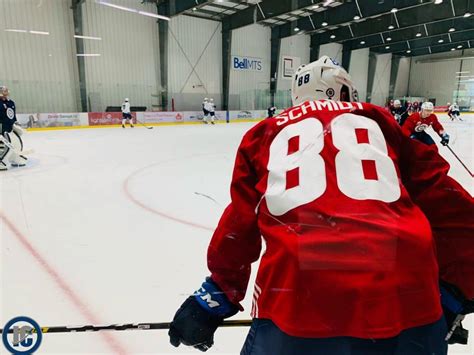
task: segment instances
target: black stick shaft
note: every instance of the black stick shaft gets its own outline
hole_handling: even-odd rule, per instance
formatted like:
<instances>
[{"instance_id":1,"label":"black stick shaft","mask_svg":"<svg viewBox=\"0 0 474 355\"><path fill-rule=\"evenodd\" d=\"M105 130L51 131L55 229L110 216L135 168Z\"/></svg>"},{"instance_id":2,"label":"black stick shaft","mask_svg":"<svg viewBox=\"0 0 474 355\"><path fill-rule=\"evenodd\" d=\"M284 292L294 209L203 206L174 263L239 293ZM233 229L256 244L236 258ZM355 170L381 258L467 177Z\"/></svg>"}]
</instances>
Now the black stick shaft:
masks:
<instances>
[{"instance_id":1,"label":"black stick shaft","mask_svg":"<svg viewBox=\"0 0 474 355\"><path fill-rule=\"evenodd\" d=\"M468 172L471 176L472 177L474 177L473 173L469 170L469 169L456 154L448 144L447 146L448 148L455 157L460 163Z\"/></svg>"},{"instance_id":2,"label":"black stick shaft","mask_svg":"<svg viewBox=\"0 0 474 355\"><path fill-rule=\"evenodd\" d=\"M150 330L169 329L171 323L167 322L161 323L133 323L123 324L101 325L92 325L70 326L41 327L42 333L57 333L80 332L114 331L137 330ZM243 327L250 326L252 322L251 320L231 320L222 322L221 327ZM13 329L9 329L8 333L13 333ZM3 329L0 329L0 333L3 333Z\"/></svg>"}]
</instances>

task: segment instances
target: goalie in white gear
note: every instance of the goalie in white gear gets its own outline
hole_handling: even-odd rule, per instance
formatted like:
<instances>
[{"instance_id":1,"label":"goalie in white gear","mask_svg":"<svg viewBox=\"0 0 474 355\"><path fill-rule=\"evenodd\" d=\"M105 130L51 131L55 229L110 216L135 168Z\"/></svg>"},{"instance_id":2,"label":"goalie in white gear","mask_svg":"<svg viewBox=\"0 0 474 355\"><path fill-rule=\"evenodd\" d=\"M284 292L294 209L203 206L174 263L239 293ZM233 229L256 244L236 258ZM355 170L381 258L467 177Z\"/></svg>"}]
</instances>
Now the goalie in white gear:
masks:
<instances>
[{"instance_id":1,"label":"goalie in white gear","mask_svg":"<svg viewBox=\"0 0 474 355\"><path fill-rule=\"evenodd\" d=\"M297 71L292 86L292 99L293 105L298 105L306 101L319 100L351 101L358 102L358 93L348 73L333 60L327 56L323 56L317 61L310 64L301 66Z\"/></svg>"},{"instance_id":2,"label":"goalie in white gear","mask_svg":"<svg viewBox=\"0 0 474 355\"><path fill-rule=\"evenodd\" d=\"M8 170L7 162L10 162L11 166L17 167L25 165L27 160L28 159L24 156L20 154L23 149L23 143L21 137L23 130L20 126L16 124L16 107L15 102L9 99L9 89L5 86L0 86L0 123L1 127L0 146L0 170Z\"/></svg>"}]
</instances>

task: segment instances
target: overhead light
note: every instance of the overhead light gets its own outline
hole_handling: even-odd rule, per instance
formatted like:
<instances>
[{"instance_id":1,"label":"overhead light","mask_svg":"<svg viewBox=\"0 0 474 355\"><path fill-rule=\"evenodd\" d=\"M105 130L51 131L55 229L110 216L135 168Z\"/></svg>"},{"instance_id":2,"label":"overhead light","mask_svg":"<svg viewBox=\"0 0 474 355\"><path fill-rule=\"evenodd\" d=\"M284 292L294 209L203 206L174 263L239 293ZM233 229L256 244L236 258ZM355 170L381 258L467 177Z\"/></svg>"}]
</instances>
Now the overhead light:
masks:
<instances>
[{"instance_id":1,"label":"overhead light","mask_svg":"<svg viewBox=\"0 0 474 355\"><path fill-rule=\"evenodd\" d=\"M393 13L395 13L399 10L396 8L392 8L391 11Z\"/></svg>"},{"instance_id":2,"label":"overhead light","mask_svg":"<svg viewBox=\"0 0 474 355\"><path fill-rule=\"evenodd\" d=\"M443 43L444 41L445 40L442 39L438 40L438 43Z\"/></svg>"},{"instance_id":3,"label":"overhead light","mask_svg":"<svg viewBox=\"0 0 474 355\"><path fill-rule=\"evenodd\" d=\"M360 43L361 45L365 45L367 43L365 41L361 41Z\"/></svg>"},{"instance_id":4,"label":"overhead light","mask_svg":"<svg viewBox=\"0 0 474 355\"><path fill-rule=\"evenodd\" d=\"M142 15L155 18L164 20L169 21L170 21L170 18L168 17L153 13L145 11L138 11L139 14Z\"/></svg>"},{"instance_id":5,"label":"overhead light","mask_svg":"<svg viewBox=\"0 0 474 355\"><path fill-rule=\"evenodd\" d=\"M322 26L326 26L329 24L326 22L322 22L321 26L322 24Z\"/></svg>"},{"instance_id":6,"label":"overhead light","mask_svg":"<svg viewBox=\"0 0 474 355\"><path fill-rule=\"evenodd\" d=\"M451 48L451 51L454 51L455 49L456 48Z\"/></svg>"},{"instance_id":7,"label":"overhead light","mask_svg":"<svg viewBox=\"0 0 474 355\"><path fill-rule=\"evenodd\" d=\"M390 49L390 46L386 46L385 49Z\"/></svg>"},{"instance_id":8,"label":"overhead light","mask_svg":"<svg viewBox=\"0 0 474 355\"><path fill-rule=\"evenodd\" d=\"M416 35L416 37L421 37L422 35L419 31Z\"/></svg>"},{"instance_id":9,"label":"overhead light","mask_svg":"<svg viewBox=\"0 0 474 355\"><path fill-rule=\"evenodd\" d=\"M74 38L82 39L97 40L102 40L102 38L100 37L86 36L78 35L74 35Z\"/></svg>"},{"instance_id":10,"label":"overhead light","mask_svg":"<svg viewBox=\"0 0 474 355\"><path fill-rule=\"evenodd\" d=\"M102 5L108 6L113 8L125 11L136 13L139 12L135 9L130 8L123 6L118 5L111 3L109 3L105 1L100 0L98 3Z\"/></svg>"},{"instance_id":11,"label":"overhead light","mask_svg":"<svg viewBox=\"0 0 474 355\"><path fill-rule=\"evenodd\" d=\"M136 9L130 8L124 6L118 5L101 0L98 1L99 4L111 7L117 9L130 12L135 13L146 16L169 21L171 19L168 17L149 12L145 11L140 11Z\"/></svg>"},{"instance_id":12,"label":"overhead light","mask_svg":"<svg viewBox=\"0 0 474 355\"><path fill-rule=\"evenodd\" d=\"M330 36L331 39L335 39L336 37L334 34Z\"/></svg>"},{"instance_id":13,"label":"overhead light","mask_svg":"<svg viewBox=\"0 0 474 355\"><path fill-rule=\"evenodd\" d=\"M465 18L467 18L471 16L471 13L470 12L466 12L464 15Z\"/></svg>"},{"instance_id":14,"label":"overhead light","mask_svg":"<svg viewBox=\"0 0 474 355\"><path fill-rule=\"evenodd\" d=\"M457 48L460 49L464 47L462 45L458 45Z\"/></svg>"},{"instance_id":15,"label":"overhead light","mask_svg":"<svg viewBox=\"0 0 474 355\"><path fill-rule=\"evenodd\" d=\"M407 50L406 53L410 54L411 52L411 50Z\"/></svg>"},{"instance_id":16,"label":"overhead light","mask_svg":"<svg viewBox=\"0 0 474 355\"><path fill-rule=\"evenodd\" d=\"M449 32L454 32L455 30L455 28L451 28L450 27Z\"/></svg>"},{"instance_id":17,"label":"overhead light","mask_svg":"<svg viewBox=\"0 0 474 355\"><path fill-rule=\"evenodd\" d=\"M356 20L360 20L360 16L356 15L355 15L353 19Z\"/></svg>"},{"instance_id":18,"label":"overhead light","mask_svg":"<svg viewBox=\"0 0 474 355\"><path fill-rule=\"evenodd\" d=\"M391 41L393 39L391 37L387 37L386 39L387 41Z\"/></svg>"},{"instance_id":19,"label":"overhead light","mask_svg":"<svg viewBox=\"0 0 474 355\"><path fill-rule=\"evenodd\" d=\"M323 4L323 6L328 6L335 1L333 0L326 0Z\"/></svg>"},{"instance_id":20,"label":"overhead light","mask_svg":"<svg viewBox=\"0 0 474 355\"><path fill-rule=\"evenodd\" d=\"M197 7L193 7L192 11L197 11Z\"/></svg>"},{"instance_id":21,"label":"overhead light","mask_svg":"<svg viewBox=\"0 0 474 355\"><path fill-rule=\"evenodd\" d=\"M83 53L81 54L76 54L76 56L81 57L100 57L101 55L102 54L97 54L91 53L93 54L87 53Z\"/></svg>"},{"instance_id":22,"label":"overhead light","mask_svg":"<svg viewBox=\"0 0 474 355\"><path fill-rule=\"evenodd\" d=\"M50 35L50 33L45 31L39 31L31 30L28 32L32 34L45 35Z\"/></svg>"},{"instance_id":23,"label":"overhead light","mask_svg":"<svg viewBox=\"0 0 474 355\"><path fill-rule=\"evenodd\" d=\"M443 2L443 0L435 0L434 3L434 4L438 5L436 4L442 4Z\"/></svg>"},{"instance_id":24,"label":"overhead light","mask_svg":"<svg viewBox=\"0 0 474 355\"><path fill-rule=\"evenodd\" d=\"M319 8L321 6L317 4L315 5L314 5L310 8L314 9L314 10Z\"/></svg>"},{"instance_id":25,"label":"overhead light","mask_svg":"<svg viewBox=\"0 0 474 355\"><path fill-rule=\"evenodd\" d=\"M27 30L15 29L6 29L3 31L10 32L22 33L26 33L28 32Z\"/></svg>"},{"instance_id":26,"label":"overhead light","mask_svg":"<svg viewBox=\"0 0 474 355\"><path fill-rule=\"evenodd\" d=\"M392 24L388 26L389 31L390 30L393 30L395 28Z\"/></svg>"},{"instance_id":27,"label":"overhead light","mask_svg":"<svg viewBox=\"0 0 474 355\"><path fill-rule=\"evenodd\" d=\"M295 27L294 30L296 32L300 30L298 27Z\"/></svg>"}]
</instances>

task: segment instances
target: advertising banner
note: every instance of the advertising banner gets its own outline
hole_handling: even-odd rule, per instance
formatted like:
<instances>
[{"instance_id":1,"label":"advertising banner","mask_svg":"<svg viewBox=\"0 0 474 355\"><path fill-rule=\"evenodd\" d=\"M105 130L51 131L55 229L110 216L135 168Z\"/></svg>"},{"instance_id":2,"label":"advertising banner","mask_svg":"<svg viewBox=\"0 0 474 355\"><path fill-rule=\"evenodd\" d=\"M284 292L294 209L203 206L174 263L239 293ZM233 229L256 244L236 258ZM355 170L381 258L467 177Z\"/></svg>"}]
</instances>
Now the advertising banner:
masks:
<instances>
[{"instance_id":1,"label":"advertising banner","mask_svg":"<svg viewBox=\"0 0 474 355\"><path fill-rule=\"evenodd\" d=\"M88 122L90 126L107 125L118 125L122 123L122 112L89 112L88 115ZM135 125L136 121L136 113L132 112L133 122Z\"/></svg>"},{"instance_id":2,"label":"advertising banner","mask_svg":"<svg viewBox=\"0 0 474 355\"><path fill-rule=\"evenodd\" d=\"M25 128L32 128L55 127L68 127L81 126L88 125L87 114L85 113L42 113L38 114L34 113L35 114L18 114L17 119L20 125Z\"/></svg>"}]
</instances>

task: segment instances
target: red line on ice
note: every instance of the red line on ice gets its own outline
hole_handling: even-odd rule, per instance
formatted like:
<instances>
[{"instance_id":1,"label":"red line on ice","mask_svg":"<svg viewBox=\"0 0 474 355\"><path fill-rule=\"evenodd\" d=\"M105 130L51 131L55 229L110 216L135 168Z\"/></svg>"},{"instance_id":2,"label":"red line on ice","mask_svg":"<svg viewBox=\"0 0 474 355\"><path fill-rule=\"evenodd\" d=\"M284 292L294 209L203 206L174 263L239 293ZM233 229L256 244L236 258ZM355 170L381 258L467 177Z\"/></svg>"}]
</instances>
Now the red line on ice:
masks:
<instances>
[{"instance_id":1,"label":"red line on ice","mask_svg":"<svg viewBox=\"0 0 474 355\"><path fill-rule=\"evenodd\" d=\"M130 182L134 176L151 167L159 164L153 164L142 168L134 172L127 177L123 184L123 189L127 197L134 203L147 211L165 218L179 223L201 229L214 232L215 228L210 227L182 219L171 215L161 211L155 209L147 205L139 200L131 193L129 188Z\"/></svg>"},{"instance_id":2,"label":"red line on ice","mask_svg":"<svg viewBox=\"0 0 474 355\"><path fill-rule=\"evenodd\" d=\"M4 214L0 210L0 217L13 233L14 235L21 244L38 263L43 269L52 279L55 283L64 293L71 302L90 323L94 324L101 324L88 308L87 305L82 302L80 298L59 274L33 246L28 240ZM115 354L129 354L119 342L110 334L106 332L99 332L103 339Z\"/></svg>"}]
</instances>

